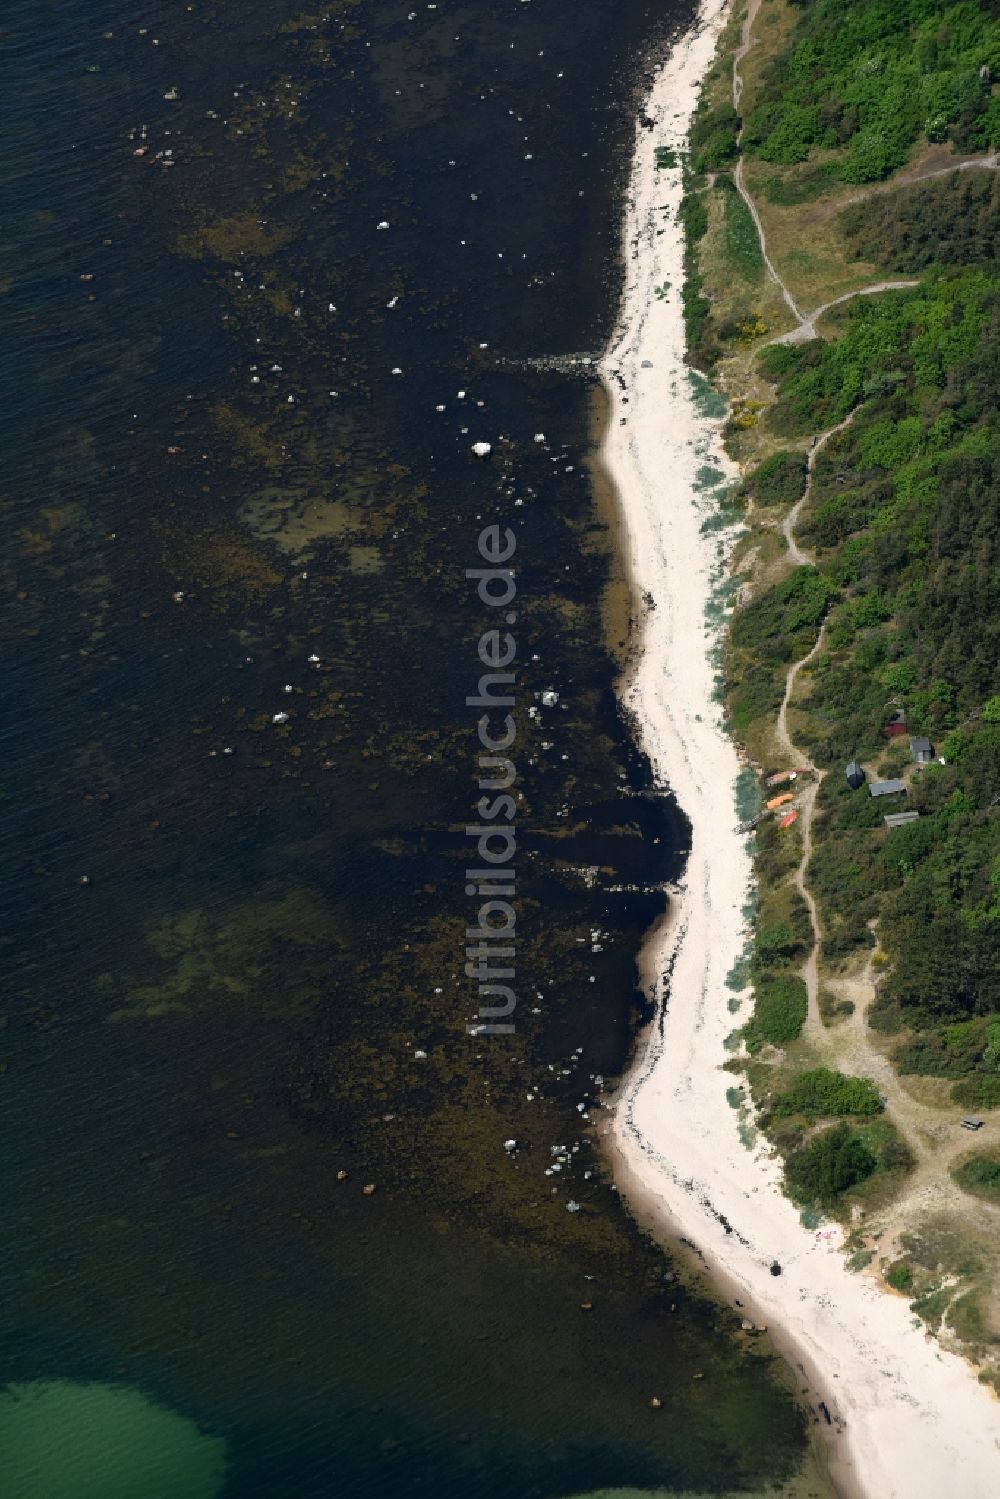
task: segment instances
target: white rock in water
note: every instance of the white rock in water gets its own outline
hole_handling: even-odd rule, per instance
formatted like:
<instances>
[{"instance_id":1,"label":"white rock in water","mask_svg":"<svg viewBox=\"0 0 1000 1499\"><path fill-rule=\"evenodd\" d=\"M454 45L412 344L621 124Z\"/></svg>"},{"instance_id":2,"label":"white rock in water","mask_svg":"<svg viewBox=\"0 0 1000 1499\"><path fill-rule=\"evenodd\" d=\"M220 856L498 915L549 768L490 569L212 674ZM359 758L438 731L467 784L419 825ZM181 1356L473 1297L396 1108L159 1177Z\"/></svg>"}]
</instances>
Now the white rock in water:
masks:
<instances>
[{"instance_id":1,"label":"white rock in water","mask_svg":"<svg viewBox=\"0 0 1000 1499\"><path fill-rule=\"evenodd\" d=\"M542 692L541 698L542 704L547 707L555 706L559 700L559 693L553 689L548 689Z\"/></svg>"},{"instance_id":2,"label":"white rock in water","mask_svg":"<svg viewBox=\"0 0 1000 1499\"><path fill-rule=\"evenodd\" d=\"M480 458L485 458L489 456L492 451L492 445L484 441L477 441L472 446L472 450L475 455Z\"/></svg>"}]
</instances>

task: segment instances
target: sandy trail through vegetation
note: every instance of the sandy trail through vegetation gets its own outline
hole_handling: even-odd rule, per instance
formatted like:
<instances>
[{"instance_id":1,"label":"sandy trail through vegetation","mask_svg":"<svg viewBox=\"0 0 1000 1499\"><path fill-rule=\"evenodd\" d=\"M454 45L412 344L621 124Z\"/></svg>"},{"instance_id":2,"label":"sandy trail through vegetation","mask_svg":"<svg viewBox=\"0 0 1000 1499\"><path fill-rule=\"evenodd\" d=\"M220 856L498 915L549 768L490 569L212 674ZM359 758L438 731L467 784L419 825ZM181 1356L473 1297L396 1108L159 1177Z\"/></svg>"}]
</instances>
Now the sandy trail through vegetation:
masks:
<instances>
[{"instance_id":1,"label":"sandy trail through vegetation","mask_svg":"<svg viewBox=\"0 0 1000 1499\"><path fill-rule=\"evenodd\" d=\"M703 0L701 26L680 42L656 78L643 110L655 133L638 126L624 233L626 280L619 325L600 364L612 408L601 455L621 498L634 597L652 601L643 618L642 646L622 689L658 783L667 781L693 826L691 849L671 921L653 929L640 959L657 1015L614 1101L609 1136L618 1184L638 1215L668 1239L681 1235L753 1313L785 1336L793 1363L816 1372L835 1423L829 1434L841 1457L840 1491L884 1499L937 1499L953 1491L968 1499L991 1499L1000 1488L1000 1412L962 1361L930 1341L902 1302L845 1269L838 1227L809 1232L781 1188L780 1165L762 1140L748 1149L732 1102L727 1046L734 1024L729 979L745 948L751 875L748 842L735 828L735 793L740 764L724 724L710 650L717 633L705 626L727 545L700 477L707 465L732 472L720 444L720 422L701 401L701 387L688 368L681 297L657 295L657 288L683 284L684 242L678 216L683 190L681 170L657 167L655 145L682 156L701 80L710 66L722 17L719 0Z\"/></svg>"}]
</instances>

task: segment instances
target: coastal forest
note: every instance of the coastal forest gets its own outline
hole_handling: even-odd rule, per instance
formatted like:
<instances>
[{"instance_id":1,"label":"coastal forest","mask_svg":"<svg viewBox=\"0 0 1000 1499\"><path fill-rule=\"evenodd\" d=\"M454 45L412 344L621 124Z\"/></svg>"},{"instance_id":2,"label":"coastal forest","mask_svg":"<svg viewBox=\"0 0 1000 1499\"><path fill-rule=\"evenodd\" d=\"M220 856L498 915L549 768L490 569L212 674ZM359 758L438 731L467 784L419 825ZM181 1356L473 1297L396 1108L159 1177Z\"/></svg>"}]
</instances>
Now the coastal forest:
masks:
<instances>
[{"instance_id":1,"label":"coastal forest","mask_svg":"<svg viewBox=\"0 0 1000 1499\"><path fill-rule=\"evenodd\" d=\"M826 619L824 650L813 671L803 736L815 762L835 773L824 779L811 880L823 907L825 955L836 960L872 940L870 923L876 919L886 972L870 1021L887 1030L907 1027L917 1035L896 1054L901 1067L962 1079L961 1100L988 1108L1000 1102L1000 741L1000 430L995 395L1000 377L1000 279L985 268L954 268L930 267L919 289L854 303L837 340L766 349L760 359L778 387L770 425L782 437L822 430L858 412L837 447L817 465L812 504L799 529L799 540L815 553L815 571L799 570L798 600L761 595L742 617L739 638L768 652L791 642L803 616L812 625ZM910 736L925 736L939 753L907 785L906 802L920 817L883 837L880 802L851 790L842 771L847 762L875 763L886 776L907 769ZM886 741L887 721L900 714L908 734Z\"/></svg>"},{"instance_id":2,"label":"coastal forest","mask_svg":"<svg viewBox=\"0 0 1000 1499\"><path fill-rule=\"evenodd\" d=\"M731 22L728 54L707 82L691 137L683 212L689 273L684 306L691 363L719 383L732 400L726 440L743 473L735 498L748 530L736 558L739 590L723 653L721 683L731 728L757 775L806 766L785 827L765 814L754 832L758 907L750 968L757 1004L742 1032L759 1119L785 1157L787 1191L803 1206L857 1208L897 1193L917 1161L904 1127L913 1096L954 1130L962 1108L984 1117L989 1142L1000 1105L1000 716L1000 176L1000 5L994 0L764 0L750 42L739 51L744 7ZM974 1134L948 1144L941 1157L964 1192L998 1200L999 1155L959 1156ZM836 1059L840 1032L844 1066L796 1070L796 1046L810 1039L807 959L818 953L818 1026L800 1060ZM888 1057L902 1085L900 1111L858 1071L874 1076ZM917 1257L885 1267L889 1286L911 1290ZM984 1336L980 1307L971 1300L954 1330ZM732 87L734 59L743 67L742 93ZM873 796L873 782L899 788Z\"/></svg>"}]
</instances>

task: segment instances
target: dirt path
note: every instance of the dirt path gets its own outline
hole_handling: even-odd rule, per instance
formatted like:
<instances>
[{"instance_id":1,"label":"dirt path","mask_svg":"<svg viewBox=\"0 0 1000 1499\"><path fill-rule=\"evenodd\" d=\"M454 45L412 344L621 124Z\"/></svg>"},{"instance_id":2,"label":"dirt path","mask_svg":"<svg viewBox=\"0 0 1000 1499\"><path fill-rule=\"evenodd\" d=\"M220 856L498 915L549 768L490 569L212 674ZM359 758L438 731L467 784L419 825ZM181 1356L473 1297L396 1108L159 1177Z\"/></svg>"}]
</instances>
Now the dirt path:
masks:
<instances>
[{"instance_id":1,"label":"dirt path","mask_svg":"<svg viewBox=\"0 0 1000 1499\"><path fill-rule=\"evenodd\" d=\"M797 799L803 851L792 880L808 911L814 943L799 973L807 989L808 1011L804 1033L826 1064L872 1080L886 1101L887 1111L913 1153L916 1165L892 1211L897 1222L910 1222L924 1214L945 1210L951 1214L973 1215L981 1208L1000 1224L1000 1208L975 1203L953 1182L948 1168L969 1149L1000 1146L1000 1118L989 1118L974 1136L960 1129L957 1106L923 1104L905 1089L888 1056L871 1045L867 1030L867 1013L876 994L870 955L861 974L828 978L829 987L839 999L850 999L855 1007L849 1021L832 1028L825 1026L819 1008L819 959L822 937L817 906L806 876L813 850L813 823L820 784L825 774L793 739L788 726L788 711L800 673L823 647L825 624L811 649L788 669L776 727L778 740L790 763L808 769L814 777ZM857 408L849 416L817 437L809 451L806 486L782 524L790 559L797 566L812 565L812 559L796 544L794 528L811 492L816 458L825 445L852 422Z\"/></svg>"},{"instance_id":2,"label":"dirt path","mask_svg":"<svg viewBox=\"0 0 1000 1499\"><path fill-rule=\"evenodd\" d=\"M801 971L808 995L808 1029L815 1035L822 1034L823 1029L818 1002L818 966L821 935L817 906L805 876L812 855L812 826L819 786L825 772L819 770L808 755L794 743L788 730L787 712L799 673L821 649L825 631L824 625L809 652L789 668L777 721L777 736L791 763L808 768L815 777L797 801L803 849L802 856L794 876L794 883L809 912L814 943ZM797 566L812 565L812 559L803 552L795 539L794 530L800 514L811 493L816 458L826 444L852 422L854 414L853 410L846 418L814 439L808 455L806 484L800 498L788 513L782 525L782 532L787 544L790 560Z\"/></svg>"},{"instance_id":3,"label":"dirt path","mask_svg":"<svg viewBox=\"0 0 1000 1499\"><path fill-rule=\"evenodd\" d=\"M809 652L789 668L777 721L777 737L791 764L807 768L814 777L797 799L803 852L794 876L794 884L808 910L814 943L800 972L807 988L808 1006L807 1031L818 1040L825 1036L818 1001L821 932L816 902L805 878L813 848L812 825L822 772L794 742L788 730L788 709L799 673L821 649L825 631L823 627ZM734 175L735 184L755 223L765 264L796 321L797 328L769 342L796 343L817 337L813 322L831 307L858 295L872 295L882 291L914 286L916 281L883 281L858 292L847 293L803 316L768 256L764 230L755 203L743 180L743 159L741 154ZM802 551L795 538L795 527L811 492L816 458L825 445L853 420L854 413L813 439L808 455L806 483L802 495L783 520L782 529L791 562L798 567L812 565L813 560ZM755 42L751 31L760 7L760 0L750 0L742 29L741 42L733 58L732 106L738 111L743 89L740 65Z\"/></svg>"},{"instance_id":4,"label":"dirt path","mask_svg":"<svg viewBox=\"0 0 1000 1499\"><path fill-rule=\"evenodd\" d=\"M807 990L807 1016L803 1033L821 1063L871 1080L884 1100L887 1114L912 1152L915 1165L887 1212L873 1215L868 1226L868 1244L876 1256L876 1265L904 1254L904 1235L943 1218L988 1253L1000 1227L1000 1206L969 1197L955 1182L949 1171L968 1151L1000 1147L1000 1117L989 1117L975 1134L961 1129L959 1107L943 1100L925 1103L906 1089L888 1054L873 1043L867 1015L877 992L871 952L860 972L848 974L824 973L824 984L836 999L850 1000L854 1008L848 1018L827 1026L819 1009L819 965L822 937L818 908L807 878L813 851L813 828L819 791L824 773L793 739L787 718L800 674L824 647L825 623L811 649L788 668L775 734L789 764L807 769L812 776L796 796L802 851L792 882L809 912L812 946L799 971ZM803 316L768 255L760 216L744 182L742 156L734 174L735 184L755 223L766 267L796 322L796 328L768 342L797 344L817 337L815 323L830 309L853 298L915 287L917 279L887 280L841 295ZM807 459L806 484L780 526L794 567L811 566L815 560L798 545L795 530L812 491L816 460L825 446L851 423L859 407L843 420L813 438ZM738 110L742 87L739 66L754 42L752 31L761 0L750 0L733 66L733 104ZM976 167L998 168L1000 153L903 178L901 185ZM956 1288L948 1312L970 1283L960 1275L953 1280ZM893 184L884 184L849 201L860 201ZM882 1277L875 1271L875 1284L882 1286ZM941 1331L947 1331L947 1312Z\"/></svg>"},{"instance_id":5,"label":"dirt path","mask_svg":"<svg viewBox=\"0 0 1000 1499\"><path fill-rule=\"evenodd\" d=\"M827 982L837 998L851 1000L855 1008L850 1018L815 1037L822 1059L828 1065L868 1078L885 1098L887 1113L912 1151L916 1163L892 1208L893 1223L904 1228L931 1214L946 1212L953 1221L957 1216L973 1222L981 1228L1000 1224L1000 1206L968 1196L952 1179L949 1169L967 1152L1000 1146L1000 1118L987 1115L981 1130L971 1134L960 1127L960 1108L950 1103L939 1105L922 1102L906 1090L889 1057L871 1043L866 1015L876 994L871 954L860 973L852 976L831 977Z\"/></svg>"},{"instance_id":6,"label":"dirt path","mask_svg":"<svg viewBox=\"0 0 1000 1499\"><path fill-rule=\"evenodd\" d=\"M802 842L802 854L794 875L794 883L808 910L813 936L812 946L800 973L806 985L808 1002L807 1030L818 1035L822 1030L818 1001L818 966L821 937L817 906L806 879L806 873L812 852L812 824L819 787L823 774L803 751L794 744L787 727L787 710L798 674L821 648L825 629L821 629L814 645L806 655L790 667L786 679L785 689L777 721L777 736L792 763L809 770L814 778L797 799Z\"/></svg>"},{"instance_id":7,"label":"dirt path","mask_svg":"<svg viewBox=\"0 0 1000 1499\"><path fill-rule=\"evenodd\" d=\"M798 327L769 341L778 344L798 344L819 337L814 324L818 319L832 308L857 297L870 296L893 290L911 289L919 285L919 281L914 278L894 280L885 280L865 287L861 289L847 292L816 308L801 319Z\"/></svg>"},{"instance_id":8,"label":"dirt path","mask_svg":"<svg viewBox=\"0 0 1000 1499\"><path fill-rule=\"evenodd\" d=\"M934 1212L1000 1223L1000 1208L968 1198L949 1175L949 1167L969 1150L1000 1146L1000 1118L988 1117L982 1129L973 1135L961 1130L957 1106L922 1103L905 1089L888 1056L870 1043L866 1016L876 994L871 955L859 975L827 977L827 984L837 998L850 1000L855 1007L849 1020L831 1028L824 1024L819 1008L819 959L822 937L817 906L806 876L813 850L813 825L819 788L825 774L793 739L788 724L788 711L800 673L823 647L825 625L810 650L789 668L777 720L777 738L790 763L808 769L814 777L797 799L803 851L792 880L809 913L814 942L800 972L807 989L808 1011L804 1033L825 1064L870 1079L884 1097L888 1113L913 1153L915 1166L893 1208L893 1221L904 1226ZM805 490L781 524L790 559L796 567L812 565L813 559L802 550L795 539L795 526L811 493L817 456L831 439L851 425L858 408L815 439L809 452Z\"/></svg>"},{"instance_id":9,"label":"dirt path","mask_svg":"<svg viewBox=\"0 0 1000 1499\"><path fill-rule=\"evenodd\" d=\"M768 254L764 230L756 205L743 180L743 157L740 151L733 177L735 187L750 213L756 228L766 269L780 291L785 302L800 327L804 320L790 292L776 270ZM750 0L742 30L740 46L734 54L732 91L733 107L738 111L743 88L743 81L738 68L754 43L752 28L760 7L761 0ZM743 132L742 122L737 138L737 147L741 147Z\"/></svg>"},{"instance_id":10,"label":"dirt path","mask_svg":"<svg viewBox=\"0 0 1000 1499\"><path fill-rule=\"evenodd\" d=\"M780 344L797 344L817 338L815 323L821 316L834 307L859 296L869 296L892 290L913 288L920 283L915 279L883 280L860 289L846 292L807 313L801 312L791 292L780 276L769 256L764 228L756 204L744 181L744 159L741 150L733 175L734 184L755 225L765 266L796 322L795 328L769 341ZM1000 151L947 166L925 170L875 186L838 203L836 209L864 201L894 187L901 187L964 170L1000 168ZM752 31L762 0L750 0L742 29L740 46L733 55L732 90L733 107L738 113L744 85L739 66L755 43ZM736 146L742 146L743 127L741 123Z\"/></svg>"},{"instance_id":11,"label":"dirt path","mask_svg":"<svg viewBox=\"0 0 1000 1499\"><path fill-rule=\"evenodd\" d=\"M1000 168L1000 152L993 152L942 166L918 171L907 176L903 175L875 185L864 192L854 195L837 203L832 211L838 211L844 207L868 200L887 191L963 171L980 169L993 170Z\"/></svg>"},{"instance_id":12,"label":"dirt path","mask_svg":"<svg viewBox=\"0 0 1000 1499\"><path fill-rule=\"evenodd\" d=\"M802 510L810 496L813 480L815 464L820 452L831 439L849 426L855 417L857 407L843 420L813 439L807 458L807 480L802 495L786 516L782 526L782 533L786 541L791 559L796 566L813 565L813 560L800 549L794 537L794 530Z\"/></svg>"}]
</instances>

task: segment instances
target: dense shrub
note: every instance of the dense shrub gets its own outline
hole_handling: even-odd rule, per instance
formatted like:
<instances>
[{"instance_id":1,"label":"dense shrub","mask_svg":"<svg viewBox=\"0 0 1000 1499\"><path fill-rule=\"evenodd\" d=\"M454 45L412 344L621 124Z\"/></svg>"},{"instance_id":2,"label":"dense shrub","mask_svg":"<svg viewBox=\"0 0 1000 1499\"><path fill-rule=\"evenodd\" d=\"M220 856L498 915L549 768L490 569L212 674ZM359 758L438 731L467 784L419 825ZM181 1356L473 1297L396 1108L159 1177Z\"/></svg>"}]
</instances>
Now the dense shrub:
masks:
<instances>
[{"instance_id":1,"label":"dense shrub","mask_svg":"<svg viewBox=\"0 0 1000 1499\"><path fill-rule=\"evenodd\" d=\"M818 1135L802 1148L790 1155L786 1162L786 1180L790 1193L796 1201L827 1206L846 1190L869 1177L877 1168L877 1159L862 1139L845 1124L841 1124Z\"/></svg>"},{"instance_id":2,"label":"dense shrub","mask_svg":"<svg viewBox=\"0 0 1000 1499\"><path fill-rule=\"evenodd\" d=\"M743 484L743 493L762 506L779 506L785 509L790 508L802 495L806 481L806 457L804 453L787 450L781 450L772 454L747 476Z\"/></svg>"},{"instance_id":3,"label":"dense shrub","mask_svg":"<svg viewBox=\"0 0 1000 1499\"><path fill-rule=\"evenodd\" d=\"M700 173L722 168L736 158L738 147L738 136L740 121L736 111L730 104L722 104L714 109L699 111L694 120L690 134L693 168Z\"/></svg>"},{"instance_id":4,"label":"dense shrub","mask_svg":"<svg viewBox=\"0 0 1000 1499\"><path fill-rule=\"evenodd\" d=\"M702 291L703 281L698 264L698 246L708 229L708 212L703 198L693 187L690 174L686 172L683 195L678 214L684 237L684 278L681 294L687 356L696 367L706 370L711 367L717 354L709 330L710 303Z\"/></svg>"},{"instance_id":5,"label":"dense shrub","mask_svg":"<svg viewBox=\"0 0 1000 1499\"><path fill-rule=\"evenodd\" d=\"M955 1168L952 1173L956 1181L962 1189L972 1194L1000 1203L1000 1157L992 1153L984 1153L973 1157Z\"/></svg>"},{"instance_id":6,"label":"dense shrub","mask_svg":"<svg viewBox=\"0 0 1000 1499\"><path fill-rule=\"evenodd\" d=\"M830 191L831 187L838 181L839 175L836 160L829 160L790 174L776 173L764 177L758 181L758 192L769 201L780 206L791 206L810 201Z\"/></svg>"},{"instance_id":7,"label":"dense shrub","mask_svg":"<svg viewBox=\"0 0 1000 1499\"><path fill-rule=\"evenodd\" d=\"M855 257L901 272L919 272L934 264L949 265L991 264L994 260L1000 236L1000 179L994 171L957 171L952 174L878 196L846 208L838 221Z\"/></svg>"},{"instance_id":8,"label":"dense shrub","mask_svg":"<svg viewBox=\"0 0 1000 1499\"><path fill-rule=\"evenodd\" d=\"M1000 1107L1000 1075L995 1074L974 1074L955 1084L952 1090L952 1095L956 1103L967 1108L987 1110Z\"/></svg>"},{"instance_id":9,"label":"dense shrub","mask_svg":"<svg viewBox=\"0 0 1000 1499\"><path fill-rule=\"evenodd\" d=\"M764 268L764 259L757 227L745 202L729 179L724 177L718 180L718 188L723 200L723 225L722 248L727 264L749 284L761 278ZM738 328L746 338L746 329L756 326L766 331L766 327L758 315L749 310L749 315L738 318Z\"/></svg>"},{"instance_id":10,"label":"dense shrub","mask_svg":"<svg viewBox=\"0 0 1000 1499\"><path fill-rule=\"evenodd\" d=\"M747 1042L752 1051L764 1042L779 1046L783 1046L796 1039L800 1033L808 1012L808 998L805 983L797 976L785 975L757 980L755 986L755 1001L754 1014L746 1029Z\"/></svg>"},{"instance_id":11,"label":"dense shrub","mask_svg":"<svg viewBox=\"0 0 1000 1499\"><path fill-rule=\"evenodd\" d=\"M806 672L808 711L799 735L817 764L832 771L822 783L809 878L820 907L825 961L841 961L872 942L872 917L888 961L872 1021L911 1032L897 1059L902 1068L951 1078L956 1103L975 1110L1000 1106L1000 1046L991 1050L985 1031L1000 1008L1000 817L1000 724L994 702L1000 686L1000 432L995 393L1000 386L1000 281L992 274L970 269L930 272L918 290L859 301L844 315L842 336L829 344L770 348L759 357L778 384L777 408L786 426L808 430L858 409L849 427L825 448L815 468L811 500L799 532L820 548L817 578L830 619L823 650ZM810 628L795 629L792 602L773 589L734 615L727 671L750 708L756 679L776 674L814 638L821 596L796 581L813 607ZM925 733L945 758L911 777L906 805L921 814L918 822L886 833L880 803L847 789L842 767L855 756L895 774L910 758L905 739L892 750L881 734L889 712L901 707L911 733Z\"/></svg>"},{"instance_id":12,"label":"dense shrub","mask_svg":"<svg viewBox=\"0 0 1000 1499\"><path fill-rule=\"evenodd\" d=\"M869 1116L880 1113L882 1106L878 1091L870 1081L821 1067L802 1074L789 1089L777 1096L771 1105L773 1114L780 1116L801 1114L811 1117L844 1116Z\"/></svg>"},{"instance_id":13,"label":"dense shrub","mask_svg":"<svg viewBox=\"0 0 1000 1499\"><path fill-rule=\"evenodd\" d=\"M898 1070L903 1073L959 1079L983 1067L985 1056L990 1055L990 1071L999 1071L993 1058L991 1029L997 1030L997 1023L982 1018L942 1026L936 1029L921 1032L897 1050L894 1060Z\"/></svg>"},{"instance_id":14,"label":"dense shrub","mask_svg":"<svg viewBox=\"0 0 1000 1499\"><path fill-rule=\"evenodd\" d=\"M794 958L800 947L790 924L786 922L780 922L772 925L759 924L754 939L754 962L763 972L773 967L782 965Z\"/></svg>"},{"instance_id":15,"label":"dense shrub","mask_svg":"<svg viewBox=\"0 0 1000 1499\"><path fill-rule=\"evenodd\" d=\"M885 1278L888 1285L899 1292L908 1292L913 1286L913 1270L907 1261L902 1259L894 1262L886 1271Z\"/></svg>"},{"instance_id":16,"label":"dense shrub","mask_svg":"<svg viewBox=\"0 0 1000 1499\"><path fill-rule=\"evenodd\" d=\"M758 669L749 671L745 676L730 675L727 684L730 729L738 740L744 736L750 725L761 720L773 718L780 706L784 689L783 674Z\"/></svg>"},{"instance_id":17,"label":"dense shrub","mask_svg":"<svg viewBox=\"0 0 1000 1499\"><path fill-rule=\"evenodd\" d=\"M777 661L793 659L801 642L796 639L802 633L814 638L834 592L827 580L812 567L799 567L774 587L759 594L732 617L731 641L736 648L753 650Z\"/></svg>"},{"instance_id":18,"label":"dense shrub","mask_svg":"<svg viewBox=\"0 0 1000 1499\"><path fill-rule=\"evenodd\" d=\"M743 135L743 148L765 162L788 165L804 162L818 149L835 150L838 172L845 181L862 183L884 178L904 163L918 138L951 142L962 151L983 150L1000 142L1000 105L980 68L1000 63L1000 24L995 5L968 0L958 4L937 0L814 0L804 5L781 53L773 59L757 87Z\"/></svg>"}]
</instances>

